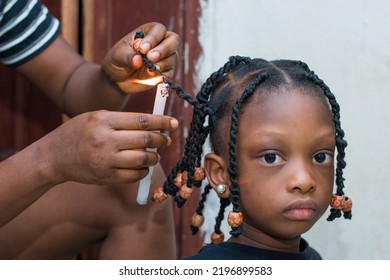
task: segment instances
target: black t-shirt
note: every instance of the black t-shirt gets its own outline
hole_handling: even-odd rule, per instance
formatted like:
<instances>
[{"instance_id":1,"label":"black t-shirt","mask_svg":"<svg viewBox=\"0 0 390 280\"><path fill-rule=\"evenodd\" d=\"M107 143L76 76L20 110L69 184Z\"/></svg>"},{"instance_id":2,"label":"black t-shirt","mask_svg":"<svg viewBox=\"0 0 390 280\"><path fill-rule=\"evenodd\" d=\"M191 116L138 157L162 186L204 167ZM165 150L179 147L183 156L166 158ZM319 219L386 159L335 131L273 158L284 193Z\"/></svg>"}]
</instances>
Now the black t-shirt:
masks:
<instances>
[{"instance_id":1,"label":"black t-shirt","mask_svg":"<svg viewBox=\"0 0 390 280\"><path fill-rule=\"evenodd\" d=\"M267 250L237 243L229 242L224 242L217 245L204 245L196 255L189 257L183 259L186 260L320 260L322 259L319 253L315 249L311 248L305 240L301 238L300 245L300 252L295 253Z\"/></svg>"}]
</instances>

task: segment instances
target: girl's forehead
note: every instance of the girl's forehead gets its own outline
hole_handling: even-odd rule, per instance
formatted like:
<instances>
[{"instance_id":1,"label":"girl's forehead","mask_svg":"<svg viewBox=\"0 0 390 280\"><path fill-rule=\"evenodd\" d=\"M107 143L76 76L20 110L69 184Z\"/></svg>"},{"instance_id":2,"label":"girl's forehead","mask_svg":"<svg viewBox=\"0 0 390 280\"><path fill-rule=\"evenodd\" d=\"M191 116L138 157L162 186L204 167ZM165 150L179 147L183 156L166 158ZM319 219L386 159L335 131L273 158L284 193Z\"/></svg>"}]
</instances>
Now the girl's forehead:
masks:
<instances>
[{"instance_id":1,"label":"girl's forehead","mask_svg":"<svg viewBox=\"0 0 390 280\"><path fill-rule=\"evenodd\" d=\"M275 93L262 94L253 96L254 98L244 107L240 116L240 130L242 124L245 123L244 127L250 125L261 125L267 123L273 123L276 125L285 125L298 127L302 125L302 122L329 126L333 127L333 121L332 114L326 102L317 95L297 88L292 88L288 90L281 90Z\"/></svg>"},{"instance_id":2,"label":"girl's forehead","mask_svg":"<svg viewBox=\"0 0 390 280\"><path fill-rule=\"evenodd\" d=\"M321 107L326 109L331 113L329 105L325 96L321 91L317 90L313 90L302 87L286 86L282 86L271 90L269 89L265 90L261 89L253 94L252 99L247 102L249 106L257 106L258 108L262 107L263 109L272 108L289 108L293 105L297 107L307 107L308 105L317 107Z\"/></svg>"}]
</instances>

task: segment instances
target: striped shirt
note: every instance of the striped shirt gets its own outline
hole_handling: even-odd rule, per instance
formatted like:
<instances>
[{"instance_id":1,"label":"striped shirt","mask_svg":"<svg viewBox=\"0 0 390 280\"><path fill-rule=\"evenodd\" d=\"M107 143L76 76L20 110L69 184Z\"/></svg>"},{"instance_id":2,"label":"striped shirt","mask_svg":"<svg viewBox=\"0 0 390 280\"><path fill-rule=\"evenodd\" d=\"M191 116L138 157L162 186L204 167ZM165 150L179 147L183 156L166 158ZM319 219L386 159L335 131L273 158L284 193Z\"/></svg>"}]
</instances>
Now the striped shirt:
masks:
<instances>
[{"instance_id":1,"label":"striped shirt","mask_svg":"<svg viewBox=\"0 0 390 280\"><path fill-rule=\"evenodd\" d=\"M21 65L34 57L46 48L57 36L60 32L60 24L58 20L51 15L43 4L36 0L0 0L0 61L4 64L13 67Z\"/></svg>"}]
</instances>

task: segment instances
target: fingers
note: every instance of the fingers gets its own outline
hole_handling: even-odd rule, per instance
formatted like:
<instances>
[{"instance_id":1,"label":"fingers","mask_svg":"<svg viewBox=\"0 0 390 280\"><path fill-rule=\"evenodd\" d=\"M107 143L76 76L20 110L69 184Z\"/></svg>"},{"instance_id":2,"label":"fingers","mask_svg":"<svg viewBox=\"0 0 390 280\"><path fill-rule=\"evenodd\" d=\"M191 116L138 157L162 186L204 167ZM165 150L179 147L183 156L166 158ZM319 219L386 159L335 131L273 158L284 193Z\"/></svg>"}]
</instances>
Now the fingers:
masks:
<instances>
[{"instance_id":1,"label":"fingers","mask_svg":"<svg viewBox=\"0 0 390 280\"><path fill-rule=\"evenodd\" d=\"M164 134L156 132L150 131L139 131L133 130L129 131L125 130L115 131L112 136L113 137L112 141L116 143L117 150L143 149L150 148L161 148L166 147L171 144L170 138Z\"/></svg>"},{"instance_id":2,"label":"fingers","mask_svg":"<svg viewBox=\"0 0 390 280\"><path fill-rule=\"evenodd\" d=\"M139 53L146 54L148 59L153 63L158 62L172 56L174 56L168 61L171 66L168 70L176 64L177 58L177 51L181 43L180 37L175 33L167 30L165 26L159 23L149 23L141 26L141 30L145 35L145 36L139 45Z\"/></svg>"},{"instance_id":3,"label":"fingers","mask_svg":"<svg viewBox=\"0 0 390 280\"><path fill-rule=\"evenodd\" d=\"M150 86L136 84L132 82L132 79L148 79L157 75L155 73L146 68L140 54L146 55L149 60L161 71L163 75L169 78L173 77L173 70L178 60L178 49L181 43L180 37L175 33L167 30L165 26L159 23L152 22L142 25L124 37L112 47L105 57L102 65L103 69L110 79L116 82L118 86L123 92L130 93L136 93L148 89ZM142 31L145 37L140 41L139 39L136 48L134 45L134 38L136 31Z\"/></svg>"},{"instance_id":4,"label":"fingers","mask_svg":"<svg viewBox=\"0 0 390 280\"><path fill-rule=\"evenodd\" d=\"M172 78L174 70L174 66L176 65L178 58L178 57L177 53L175 53L170 56L163 60L162 60L155 64L159 69L162 73L162 74L168 78Z\"/></svg>"},{"instance_id":5,"label":"fingers","mask_svg":"<svg viewBox=\"0 0 390 280\"><path fill-rule=\"evenodd\" d=\"M178 127L178 121L172 117L138 113L102 111L104 110L80 114L66 122L42 139L46 149L52 151L47 161L52 163L50 174L56 174L53 181L75 181L90 184L110 184L134 182L143 178L148 174L148 167L156 165L159 160L159 155L149 149L157 149L169 145L170 139L165 133ZM58 142L62 145L66 149L58 149ZM163 133L155 132L157 130Z\"/></svg>"},{"instance_id":6,"label":"fingers","mask_svg":"<svg viewBox=\"0 0 390 280\"><path fill-rule=\"evenodd\" d=\"M154 48L159 44L166 38L167 34L167 30L165 26L159 23L153 22L152 23L148 23L143 25L139 28L143 33L144 34L144 38L142 40L139 44L139 52L143 54L146 54Z\"/></svg>"},{"instance_id":7,"label":"fingers","mask_svg":"<svg viewBox=\"0 0 390 280\"><path fill-rule=\"evenodd\" d=\"M123 150L118 152L113 160L113 164L115 168L124 169L144 169L157 164L160 160L160 156L155 152L143 150Z\"/></svg>"},{"instance_id":8,"label":"fingers","mask_svg":"<svg viewBox=\"0 0 390 280\"><path fill-rule=\"evenodd\" d=\"M170 56L173 54L175 54L179 47L181 42L180 41L180 37L175 33L171 32L167 32L165 38L157 45L148 52L147 51L147 56L150 61L154 63L162 59Z\"/></svg>"},{"instance_id":9,"label":"fingers","mask_svg":"<svg viewBox=\"0 0 390 280\"><path fill-rule=\"evenodd\" d=\"M118 130L165 130L170 131L176 129L178 126L178 121L174 118L168 116L147 114L141 113L122 112L118 112L100 111L99 113L103 115L99 118L103 118L109 122L113 129Z\"/></svg>"},{"instance_id":10,"label":"fingers","mask_svg":"<svg viewBox=\"0 0 390 280\"><path fill-rule=\"evenodd\" d=\"M119 184L123 184L136 182L140 180L145 177L149 173L149 169L147 168L137 170L133 169L128 169L124 168L122 169L116 169L114 174L113 177L115 177L115 183Z\"/></svg>"}]
</instances>

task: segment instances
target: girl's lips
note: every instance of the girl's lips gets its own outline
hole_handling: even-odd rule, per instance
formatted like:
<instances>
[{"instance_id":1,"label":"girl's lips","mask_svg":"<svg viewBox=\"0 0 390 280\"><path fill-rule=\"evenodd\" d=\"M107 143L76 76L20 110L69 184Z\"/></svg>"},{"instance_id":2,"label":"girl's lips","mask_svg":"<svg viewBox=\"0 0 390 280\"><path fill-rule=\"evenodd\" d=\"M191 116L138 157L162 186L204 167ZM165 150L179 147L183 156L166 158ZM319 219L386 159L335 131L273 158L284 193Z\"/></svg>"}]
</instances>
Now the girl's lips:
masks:
<instances>
[{"instance_id":1,"label":"girl's lips","mask_svg":"<svg viewBox=\"0 0 390 280\"><path fill-rule=\"evenodd\" d=\"M283 212L283 213L288 219L295 220L309 220L313 219L318 208L318 207L317 203L313 200L309 199L310 200L299 200L295 201L288 206Z\"/></svg>"}]
</instances>

